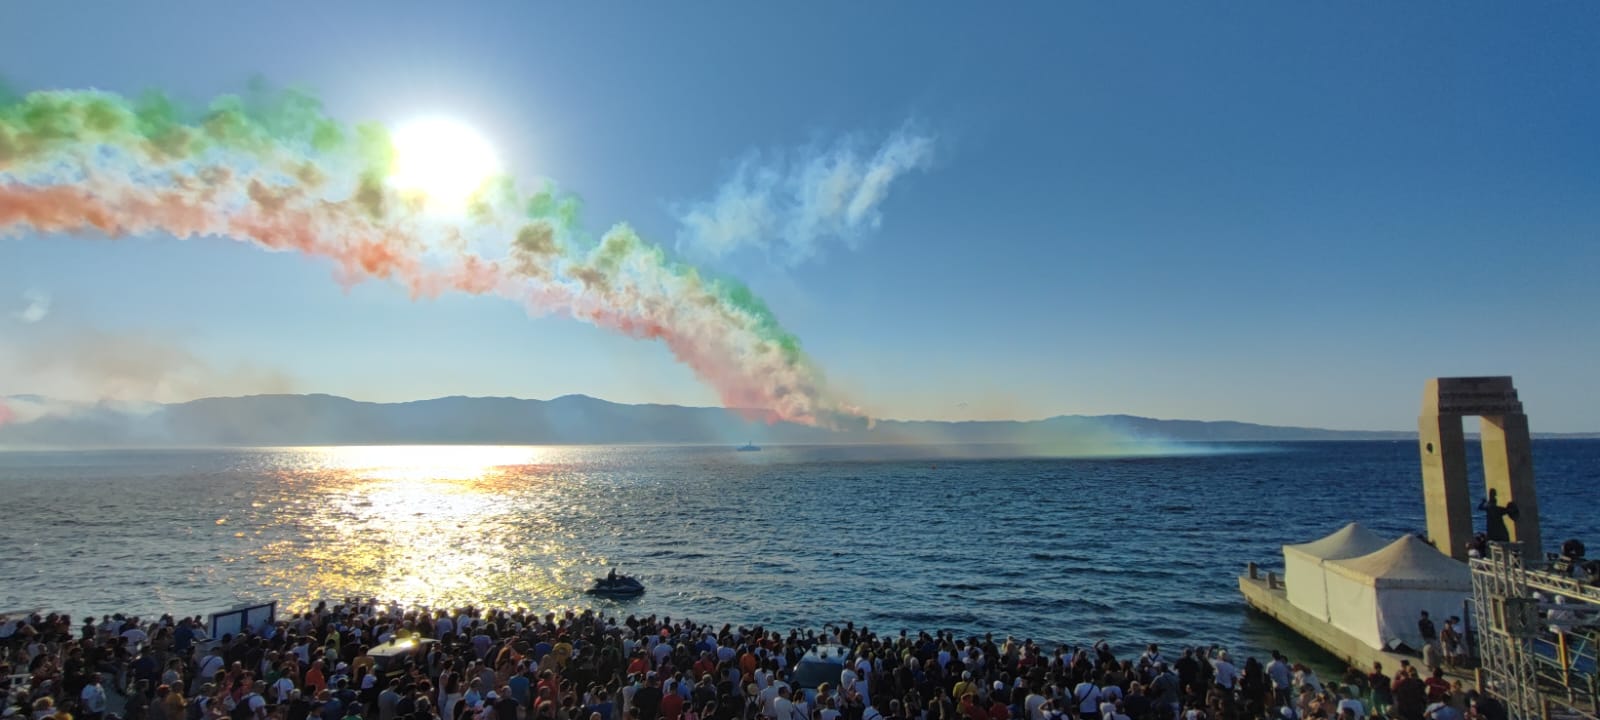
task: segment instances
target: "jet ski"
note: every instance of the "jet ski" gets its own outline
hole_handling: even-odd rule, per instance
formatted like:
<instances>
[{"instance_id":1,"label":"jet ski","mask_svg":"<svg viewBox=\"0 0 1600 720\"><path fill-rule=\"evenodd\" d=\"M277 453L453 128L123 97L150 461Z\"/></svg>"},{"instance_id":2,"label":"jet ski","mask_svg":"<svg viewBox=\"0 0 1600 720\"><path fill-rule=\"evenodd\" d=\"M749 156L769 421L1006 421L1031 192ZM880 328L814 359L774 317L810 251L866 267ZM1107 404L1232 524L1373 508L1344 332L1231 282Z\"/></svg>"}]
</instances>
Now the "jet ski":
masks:
<instances>
[{"instance_id":1,"label":"jet ski","mask_svg":"<svg viewBox=\"0 0 1600 720\"><path fill-rule=\"evenodd\" d=\"M603 597L619 598L636 597L643 594L645 590L644 586L636 579L631 577L612 574L604 578L596 578L592 587L587 590L587 594Z\"/></svg>"}]
</instances>

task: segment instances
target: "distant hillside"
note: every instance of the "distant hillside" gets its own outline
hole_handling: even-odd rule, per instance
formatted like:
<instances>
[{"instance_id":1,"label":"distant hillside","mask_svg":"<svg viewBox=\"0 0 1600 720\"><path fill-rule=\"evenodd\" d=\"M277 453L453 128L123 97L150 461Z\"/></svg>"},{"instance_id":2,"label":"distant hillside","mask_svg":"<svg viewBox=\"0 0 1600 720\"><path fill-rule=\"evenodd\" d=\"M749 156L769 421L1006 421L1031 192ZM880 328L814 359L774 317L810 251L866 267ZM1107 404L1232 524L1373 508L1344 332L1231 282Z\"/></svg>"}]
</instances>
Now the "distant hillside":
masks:
<instances>
[{"instance_id":1,"label":"distant hillside","mask_svg":"<svg viewBox=\"0 0 1600 720\"><path fill-rule=\"evenodd\" d=\"M744 443L1014 443L1069 449L1132 442L1198 442L1410 439L1411 433L1345 431L1271 426L1225 421L1161 420L1127 415L1063 416L1034 421L881 421L871 429L839 432L785 423L771 425L747 420L733 410L669 405L626 405L574 394L549 400L451 397L401 403L368 403L328 395L269 395L234 398L214 398L128 410L88 407L0 428L0 447L177 447L379 444L489 444Z\"/></svg>"}]
</instances>

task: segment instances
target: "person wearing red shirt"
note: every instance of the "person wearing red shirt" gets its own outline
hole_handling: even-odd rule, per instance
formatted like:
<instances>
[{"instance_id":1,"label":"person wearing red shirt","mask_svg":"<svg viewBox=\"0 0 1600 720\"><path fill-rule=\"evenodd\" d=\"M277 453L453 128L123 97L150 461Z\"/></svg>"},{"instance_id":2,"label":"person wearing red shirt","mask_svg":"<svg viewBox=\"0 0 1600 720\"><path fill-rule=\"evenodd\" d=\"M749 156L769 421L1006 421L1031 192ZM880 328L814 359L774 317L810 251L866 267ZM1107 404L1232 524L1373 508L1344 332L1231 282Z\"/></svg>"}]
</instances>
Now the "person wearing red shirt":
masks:
<instances>
[{"instance_id":1,"label":"person wearing red shirt","mask_svg":"<svg viewBox=\"0 0 1600 720\"><path fill-rule=\"evenodd\" d=\"M1427 690L1427 698L1430 703L1447 701L1451 688L1450 683L1445 679L1441 669L1435 669L1425 683Z\"/></svg>"},{"instance_id":2,"label":"person wearing red shirt","mask_svg":"<svg viewBox=\"0 0 1600 720\"><path fill-rule=\"evenodd\" d=\"M1010 712L1008 707L1000 696L1000 690L990 697L988 712L988 720L1010 720Z\"/></svg>"},{"instance_id":3,"label":"person wearing red shirt","mask_svg":"<svg viewBox=\"0 0 1600 720\"><path fill-rule=\"evenodd\" d=\"M694 679L698 680L715 671L716 667L716 663L712 658L710 652L702 652L700 658L694 665L692 669L694 674Z\"/></svg>"},{"instance_id":4,"label":"person wearing red shirt","mask_svg":"<svg viewBox=\"0 0 1600 720\"><path fill-rule=\"evenodd\" d=\"M663 720L680 720L684 701L678 690L676 681L669 681L659 705L659 717Z\"/></svg>"}]
</instances>

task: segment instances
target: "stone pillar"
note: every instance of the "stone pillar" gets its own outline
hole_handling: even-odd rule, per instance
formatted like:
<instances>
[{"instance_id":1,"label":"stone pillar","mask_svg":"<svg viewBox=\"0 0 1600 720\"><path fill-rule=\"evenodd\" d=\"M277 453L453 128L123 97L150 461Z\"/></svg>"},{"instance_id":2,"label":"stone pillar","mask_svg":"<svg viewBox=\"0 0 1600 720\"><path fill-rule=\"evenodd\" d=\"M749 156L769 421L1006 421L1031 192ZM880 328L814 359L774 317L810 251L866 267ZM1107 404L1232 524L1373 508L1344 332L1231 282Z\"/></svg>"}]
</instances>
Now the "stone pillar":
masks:
<instances>
[{"instance_id":1,"label":"stone pillar","mask_svg":"<svg viewBox=\"0 0 1600 720\"><path fill-rule=\"evenodd\" d=\"M1458 559L1466 559L1477 505L1468 495L1462 416L1482 417L1481 443L1487 489L1496 490L1500 504L1515 502L1518 507L1518 520L1506 519L1509 539L1523 544L1524 558L1534 564L1543 561L1527 419L1511 377L1505 376L1439 378L1426 381L1419 429L1428 533L1439 549Z\"/></svg>"},{"instance_id":2,"label":"stone pillar","mask_svg":"<svg viewBox=\"0 0 1600 720\"><path fill-rule=\"evenodd\" d=\"M1514 520L1508 518L1507 525L1511 541L1522 543L1524 560L1530 563L1541 563L1544 558L1541 542L1538 501L1535 489L1528 418L1524 413L1509 413L1501 415L1486 415L1482 417L1481 442L1486 490L1495 490L1501 503L1516 503L1519 516Z\"/></svg>"},{"instance_id":3,"label":"stone pillar","mask_svg":"<svg viewBox=\"0 0 1600 720\"><path fill-rule=\"evenodd\" d=\"M1437 397L1437 392L1431 392L1425 396L1424 413L1419 419L1419 437L1428 538L1440 551L1465 562L1473 534L1472 506L1467 485L1465 442L1461 416L1452 414L1428 413L1430 404L1426 397ZM1437 381L1429 380L1429 391L1433 390Z\"/></svg>"}]
</instances>

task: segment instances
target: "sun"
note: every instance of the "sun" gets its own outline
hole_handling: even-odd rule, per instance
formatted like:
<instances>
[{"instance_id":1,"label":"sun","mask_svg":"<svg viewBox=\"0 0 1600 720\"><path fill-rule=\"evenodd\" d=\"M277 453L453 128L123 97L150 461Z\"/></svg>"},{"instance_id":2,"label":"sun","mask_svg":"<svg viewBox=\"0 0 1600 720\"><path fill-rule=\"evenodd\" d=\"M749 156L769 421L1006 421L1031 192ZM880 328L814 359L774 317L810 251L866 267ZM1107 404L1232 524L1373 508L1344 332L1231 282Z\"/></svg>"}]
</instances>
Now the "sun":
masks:
<instances>
[{"instance_id":1,"label":"sun","mask_svg":"<svg viewBox=\"0 0 1600 720\"><path fill-rule=\"evenodd\" d=\"M398 190L421 194L430 209L440 211L457 211L464 208L469 198L492 176L499 171L499 164L493 148L483 136L467 125L445 118L431 118L409 122L395 129L390 136L395 158L389 180Z\"/></svg>"}]
</instances>

